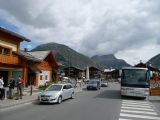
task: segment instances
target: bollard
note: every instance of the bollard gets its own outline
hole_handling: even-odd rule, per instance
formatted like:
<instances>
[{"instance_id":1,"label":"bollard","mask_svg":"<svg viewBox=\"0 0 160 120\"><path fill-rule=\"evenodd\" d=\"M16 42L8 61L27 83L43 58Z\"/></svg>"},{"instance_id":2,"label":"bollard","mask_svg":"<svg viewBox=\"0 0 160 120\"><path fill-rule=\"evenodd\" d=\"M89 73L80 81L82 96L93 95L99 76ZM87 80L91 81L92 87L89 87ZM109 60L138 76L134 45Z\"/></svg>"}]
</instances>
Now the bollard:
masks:
<instances>
[{"instance_id":1,"label":"bollard","mask_svg":"<svg viewBox=\"0 0 160 120\"><path fill-rule=\"evenodd\" d=\"M4 98L6 101L7 97L7 91L8 90L4 89Z\"/></svg>"}]
</instances>

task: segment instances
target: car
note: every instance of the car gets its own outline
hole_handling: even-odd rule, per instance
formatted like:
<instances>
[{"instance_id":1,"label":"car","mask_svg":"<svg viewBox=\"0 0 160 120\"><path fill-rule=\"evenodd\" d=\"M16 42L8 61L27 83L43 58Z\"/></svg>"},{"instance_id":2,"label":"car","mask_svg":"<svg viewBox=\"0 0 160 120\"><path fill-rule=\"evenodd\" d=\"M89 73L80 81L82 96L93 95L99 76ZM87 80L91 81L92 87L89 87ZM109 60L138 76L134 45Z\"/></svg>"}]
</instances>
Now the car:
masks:
<instances>
[{"instance_id":1,"label":"car","mask_svg":"<svg viewBox=\"0 0 160 120\"><path fill-rule=\"evenodd\" d=\"M39 102L42 103L56 103L60 104L63 100L71 98L74 98L74 89L72 85L67 83L66 84L62 83L64 84L53 84L51 85L47 88L46 89L44 92L40 93L40 95L38 97Z\"/></svg>"},{"instance_id":2,"label":"car","mask_svg":"<svg viewBox=\"0 0 160 120\"><path fill-rule=\"evenodd\" d=\"M96 89L94 90L99 90L101 86L101 84L100 80L89 80L89 82L87 84L87 90Z\"/></svg>"},{"instance_id":3,"label":"car","mask_svg":"<svg viewBox=\"0 0 160 120\"><path fill-rule=\"evenodd\" d=\"M106 81L101 81L101 87L108 87L108 82Z\"/></svg>"}]
</instances>

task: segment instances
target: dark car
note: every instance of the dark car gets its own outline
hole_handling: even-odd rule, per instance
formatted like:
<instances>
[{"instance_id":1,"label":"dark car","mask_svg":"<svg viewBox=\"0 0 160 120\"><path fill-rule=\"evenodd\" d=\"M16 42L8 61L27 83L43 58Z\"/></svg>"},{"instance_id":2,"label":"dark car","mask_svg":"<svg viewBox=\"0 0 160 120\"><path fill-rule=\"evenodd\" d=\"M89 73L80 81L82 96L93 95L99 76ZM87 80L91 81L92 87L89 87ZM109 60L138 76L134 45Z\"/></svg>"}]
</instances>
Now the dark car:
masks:
<instances>
[{"instance_id":1,"label":"dark car","mask_svg":"<svg viewBox=\"0 0 160 120\"><path fill-rule=\"evenodd\" d=\"M88 84L87 85L87 90L96 89L94 90L99 90L101 86L101 84L100 80L89 80Z\"/></svg>"}]
</instances>

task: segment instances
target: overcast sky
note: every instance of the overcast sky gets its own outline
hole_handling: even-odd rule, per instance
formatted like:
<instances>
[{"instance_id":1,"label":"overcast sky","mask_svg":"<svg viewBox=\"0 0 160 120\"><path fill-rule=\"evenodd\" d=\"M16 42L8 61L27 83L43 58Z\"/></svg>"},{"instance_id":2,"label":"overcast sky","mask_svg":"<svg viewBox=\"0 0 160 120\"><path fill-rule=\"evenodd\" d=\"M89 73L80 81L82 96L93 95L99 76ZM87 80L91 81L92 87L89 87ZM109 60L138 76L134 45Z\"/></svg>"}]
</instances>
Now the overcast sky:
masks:
<instances>
[{"instance_id":1,"label":"overcast sky","mask_svg":"<svg viewBox=\"0 0 160 120\"><path fill-rule=\"evenodd\" d=\"M115 54L117 58L125 59L128 63L133 65L138 63L141 59L144 62L146 62L152 57L160 53L160 0L0 0L0 18L1 26L7 27L12 30L21 34L31 39L32 41L31 43L27 43L28 48L32 48L41 43L54 42L67 45L75 50L88 56L98 55Z\"/></svg>"}]
</instances>

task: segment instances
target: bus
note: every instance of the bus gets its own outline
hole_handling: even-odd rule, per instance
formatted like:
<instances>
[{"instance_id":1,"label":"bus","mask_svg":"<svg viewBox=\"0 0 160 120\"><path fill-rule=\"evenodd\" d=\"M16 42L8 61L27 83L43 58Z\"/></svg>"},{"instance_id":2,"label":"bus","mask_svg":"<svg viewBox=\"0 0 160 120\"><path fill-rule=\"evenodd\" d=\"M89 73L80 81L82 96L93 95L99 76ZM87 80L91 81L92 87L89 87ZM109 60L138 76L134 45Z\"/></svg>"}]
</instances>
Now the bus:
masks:
<instances>
[{"instance_id":1,"label":"bus","mask_svg":"<svg viewBox=\"0 0 160 120\"><path fill-rule=\"evenodd\" d=\"M123 69L122 67L121 76L121 96L127 96L140 97L145 99L145 98L149 96L149 90L150 84L149 86L150 81L151 73L147 68L143 68L129 67L124 67Z\"/></svg>"}]
</instances>

